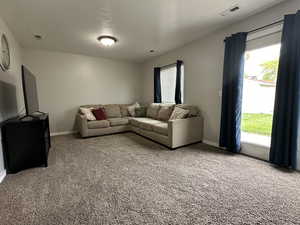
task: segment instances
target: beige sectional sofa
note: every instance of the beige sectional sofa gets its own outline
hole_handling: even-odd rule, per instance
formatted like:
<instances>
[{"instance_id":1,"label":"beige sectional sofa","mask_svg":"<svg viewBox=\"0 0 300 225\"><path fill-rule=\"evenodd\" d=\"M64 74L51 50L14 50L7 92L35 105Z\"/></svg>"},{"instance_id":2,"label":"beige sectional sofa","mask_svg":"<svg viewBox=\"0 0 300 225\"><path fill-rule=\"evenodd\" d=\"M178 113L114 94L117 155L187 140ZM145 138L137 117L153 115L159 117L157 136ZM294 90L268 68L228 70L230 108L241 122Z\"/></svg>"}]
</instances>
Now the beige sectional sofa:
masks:
<instances>
[{"instance_id":1,"label":"beige sectional sofa","mask_svg":"<svg viewBox=\"0 0 300 225\"><path fill-rule=\"evenodd\" d=\"M130 105L122 104L111 104L109 105L85 105L79 107L88 108L97 108L101 107L104 108L108 118L107 120L93 121L88 121L86 117L79 112L78 112L76 120L77 122L77 126L82 137L89 137L122 132L131 131L160 143L170 148L174 148L202 141L203 139L203 119L197 107L189 105L175 105L178 107L189 110L188 118L164 121L158 119L158 115L154 115L145 117L131 117L128 112L127 107ZM163 104L154 104L158 107L166 106Z\"/></svg>"}]
</instances>

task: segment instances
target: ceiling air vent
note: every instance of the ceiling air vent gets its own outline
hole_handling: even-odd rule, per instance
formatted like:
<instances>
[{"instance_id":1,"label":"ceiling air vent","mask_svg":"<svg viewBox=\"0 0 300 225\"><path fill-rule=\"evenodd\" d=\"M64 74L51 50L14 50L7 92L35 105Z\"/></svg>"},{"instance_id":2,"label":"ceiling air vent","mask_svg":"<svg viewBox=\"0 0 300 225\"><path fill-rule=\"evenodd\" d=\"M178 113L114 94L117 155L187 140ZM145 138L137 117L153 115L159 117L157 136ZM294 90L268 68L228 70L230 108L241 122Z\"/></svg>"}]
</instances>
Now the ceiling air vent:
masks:
<instances>
[{"instance_id":1,"label":"ceiling air vent","mask_svg":"<svg viewBox=\"0 0 300 225\"><path fill-rule=\"evenodd\" d=\"M226 16L231 13L238 11L240 8L238 5L235 5L231 7L230 8L225 10L220 13L221 16Z\"/></svg>"},{"instance_id":2,"label":"ceiling air vent","mask_svg":"<svg viewBox=\"0 0 300 225\"><path fill-rule=\"evenodd\" d=\"M239 6L236 6L232 8L231 7L230 12L233 12L239 10Z\"/></svg>"},{"instance_id":3,"label":"ceiling air vent","mask_svg":"<svg viewBox=\"0 0 300 225\"><path fill-rule=\"evenodd\" d=\"M43 37L42 36L38 34L34 34L33 37L37 40L41 40Z\"/></svg>"}]
</instances>

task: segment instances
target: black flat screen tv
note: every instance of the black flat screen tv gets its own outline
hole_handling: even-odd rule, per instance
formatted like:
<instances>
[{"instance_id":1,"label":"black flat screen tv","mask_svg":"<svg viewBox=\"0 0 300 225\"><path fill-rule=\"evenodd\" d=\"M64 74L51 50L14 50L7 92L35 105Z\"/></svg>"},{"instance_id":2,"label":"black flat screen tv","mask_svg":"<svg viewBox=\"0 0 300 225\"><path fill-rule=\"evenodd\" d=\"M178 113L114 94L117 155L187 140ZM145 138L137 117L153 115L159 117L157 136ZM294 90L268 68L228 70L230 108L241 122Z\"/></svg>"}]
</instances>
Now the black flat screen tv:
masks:
<instances>
[{"instance_id":1,"label":"black flat screen tv","mask_svg":"<svg viewBox=\"0 0 300 225\"><path fill-rule=\"evenodd\" d=\"M22 67L22 82L24 95L25 107L26 111L26 115L31 115L35 113L35 112L39 112L39 104L37 90L36 78L35 77L23 64Z\"/></svg>"}]
</instances>

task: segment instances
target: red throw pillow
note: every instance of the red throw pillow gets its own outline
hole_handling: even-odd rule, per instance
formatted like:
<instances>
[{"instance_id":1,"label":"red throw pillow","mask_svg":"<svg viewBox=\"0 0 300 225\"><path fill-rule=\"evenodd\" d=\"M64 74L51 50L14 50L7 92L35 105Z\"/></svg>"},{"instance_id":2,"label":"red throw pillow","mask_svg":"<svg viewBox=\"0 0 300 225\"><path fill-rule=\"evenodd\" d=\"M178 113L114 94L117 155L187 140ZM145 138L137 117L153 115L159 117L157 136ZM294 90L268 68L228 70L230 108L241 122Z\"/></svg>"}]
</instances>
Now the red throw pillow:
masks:
<instances>
[{"instance_id":1,"label":"red throw pillow","mask_svg":"<svg viewBox=\"0 0 300 225\"><path fill-rule=\"evenodd\" d=\"M107 118L106 114L103 109L99 108L97 109L93 109L92 112L96 119L97 120L106 120Z\"/></svg>"}]
</instances>

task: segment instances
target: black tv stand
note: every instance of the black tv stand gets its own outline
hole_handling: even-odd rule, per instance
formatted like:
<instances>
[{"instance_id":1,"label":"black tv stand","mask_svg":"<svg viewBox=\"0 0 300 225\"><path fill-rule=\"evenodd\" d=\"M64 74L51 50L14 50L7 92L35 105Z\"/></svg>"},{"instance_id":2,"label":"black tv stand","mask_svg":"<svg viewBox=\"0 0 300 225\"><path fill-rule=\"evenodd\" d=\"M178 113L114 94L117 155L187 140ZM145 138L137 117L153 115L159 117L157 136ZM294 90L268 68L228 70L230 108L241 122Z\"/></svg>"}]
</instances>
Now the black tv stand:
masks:
<instances>
[{"instance_id":1,"label":"black tv stand","mask_svg":"<svg viewBox=\"0 0 300 225\"><path fill-rule=\"evenodd\" d=\"M48 167L48 153L51 146L49 123L49 119L48 114L42 114L40 115L28 115L5 121L1 126L2 134L3 153L4 153L5 166L8 173L15 173L20 171L24 169L41 166ZM28 118L26 120L23 118Z\"/></svg>"}]
</instances>

